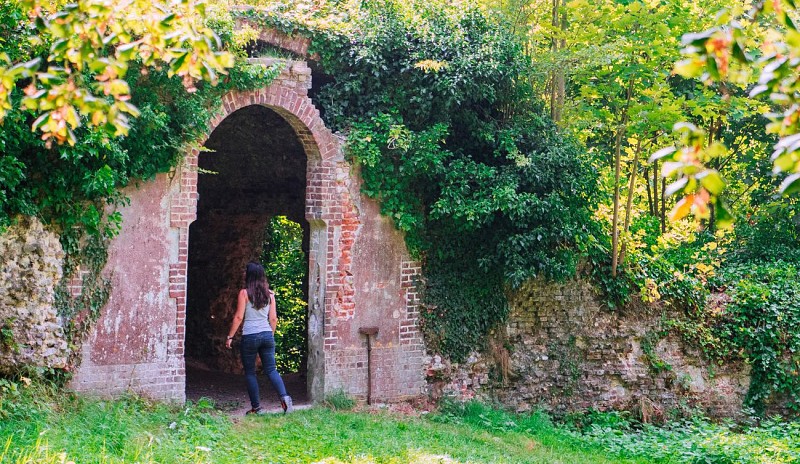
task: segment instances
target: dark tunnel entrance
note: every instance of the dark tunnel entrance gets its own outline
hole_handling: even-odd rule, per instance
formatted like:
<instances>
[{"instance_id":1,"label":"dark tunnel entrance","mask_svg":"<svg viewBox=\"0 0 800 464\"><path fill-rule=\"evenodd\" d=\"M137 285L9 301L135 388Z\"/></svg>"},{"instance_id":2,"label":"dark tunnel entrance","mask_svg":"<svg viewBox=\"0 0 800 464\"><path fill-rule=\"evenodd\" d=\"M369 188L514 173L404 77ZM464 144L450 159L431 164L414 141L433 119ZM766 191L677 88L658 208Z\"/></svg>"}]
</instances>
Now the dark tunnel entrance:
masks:
<instances>
[{"instance_id":1,"label":"dark tunnel entrance","mask_svg":"<svg viewBox=\"0 0 800 464\"><path fill-rule=\"evenodd\" d=\"M281 268L264 261L270 256L275 256L275 223L289 224L294 230L295 260L300 255L302 276L291 275L296 288L285 301L280 301L281 289L272 285L278 297L277 353L285 358L283 364L279 359L279 368L289 391L296 403L307 401L306 380L307 311L297 309L308 301L308 262L309 226L305 219L305 207L307 156L294 130L283 118L269 108L253 105L236 111L223 120L211 134L199 156L197 219L190 227L189 242L185 352L187 373L186 388L187 399L192 400L205 396L229 408L249 406L239 358L238 342L241 335L236 336L232 350L225 349L225 341L235 309L238 290L243 287L243 270L248 261L257 261L272 269ZM259 372L262 402L267 406L277 402L277 396L263 374ZM291 309L283 310L289 299L293 301ZM292 331L287 322L294 324L294 334L285 334ZM290 362L284 362L291 356L297 358ZM286 365L292 370L297 372L286 372ZM278 276L278 285L285 280Z\"/></svg>"}]
</instances>

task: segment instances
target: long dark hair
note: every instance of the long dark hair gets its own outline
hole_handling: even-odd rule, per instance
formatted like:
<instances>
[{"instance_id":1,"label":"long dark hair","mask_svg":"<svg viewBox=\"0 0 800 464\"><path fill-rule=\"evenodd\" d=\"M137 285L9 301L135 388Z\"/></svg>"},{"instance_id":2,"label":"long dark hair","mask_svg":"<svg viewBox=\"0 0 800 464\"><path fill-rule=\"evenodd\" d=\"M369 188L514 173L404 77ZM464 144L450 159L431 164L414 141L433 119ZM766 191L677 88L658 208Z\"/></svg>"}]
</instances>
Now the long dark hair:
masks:
<instances>
[{"instance_id":1,"label":"long dark hair","mask_svg":"<svg viewBox=\"0 0 800 464\"><path fill-rule=\"evenodd\" d=\"M255 262L251 262L246 265L245 284L248 297L254 308L259 309L266 307L270 303L269 290L269 284L263 266Z\"/></svg>"}]
</instances>

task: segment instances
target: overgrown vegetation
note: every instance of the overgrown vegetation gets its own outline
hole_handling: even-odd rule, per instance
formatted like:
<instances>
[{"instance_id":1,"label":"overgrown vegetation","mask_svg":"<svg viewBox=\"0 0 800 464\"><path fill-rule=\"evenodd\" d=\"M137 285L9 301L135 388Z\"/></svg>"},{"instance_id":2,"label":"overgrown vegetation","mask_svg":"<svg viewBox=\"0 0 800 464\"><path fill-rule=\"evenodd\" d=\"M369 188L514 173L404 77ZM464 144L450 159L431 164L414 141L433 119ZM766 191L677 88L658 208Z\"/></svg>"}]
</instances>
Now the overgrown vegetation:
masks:
<instances>
[{"instance_id":1,"label":"overgrown vegetation","mask_svg":"<svg viewBox=\"0 0 800 464\"><path fill-rule=\"evenodd\" d=\"M242 60L215 86L205 82L197 82L189 93L185 80L155 66L144 66L141 59L131 59L124 81L130 90L130 99L125 101L138 107L138 116L130 121L127 136L117 137L104 126L83 125L70 130L71 143L55 144L30 129L37 114L20 103L26 96L23 87L30 82L22 79L9 95L13 104L4 116L0 144L0 231L20 214L35 216L60 235L65 253L64 280L58 286L56 300L59 316L64 317L66 333L74 354L78 357L81 338L95 321L108 296L108 283L99 275L105 263L107 240L119 230L122 218L116 207L127 203L122 188L130 184L153 178L156 174L169 171L180 161L192 143L199 143L214 112L219 108L222 96L232 89L246 89L264 86L277 76L280 69L248 65ZM36 31L28 28L22 3L6 1L0 9L0 26L4 32L2 47L15 61L47 57L49 44L44 36L33 40ZM207 16L207 21L225 38L230 52L242 54L233 38L233 19L225 11ZM80 269L83 273L83 293L76 300L68 293L67 282ZM24 46L42 39L44 43L37 46ZM86 70L86 79L94 76Z\"/></svg>"},{"instance_id":2,"label":"overgrown vegetation","mask_svg":"<svg viewBox=\"0 0 800 464\"><path fill-rule=\"evenodd\" d=\"M0 461L14 463L104 462L238 463L250 460L261 462L392 463L559 462L582 463L644 462L610 457L599 447L572 437L552 425L543 414L527 419L512 418L525 428L493 423L496 417L510 417L489 408L480 410L494 427L473 424L479 417L471 416L463 419L451 413L444 419L396 415L388 412L318 408L297 411L289 415L272 415L232 419L218 413L206 399L179 408L131 397L110 401L77 397L37 385L0 380Z\"/></svg>"},{"instance_id":3,"label":"overgrown vegetation","mask_svg":"<svg viewBox=\"0 0 800 464\"><path fill-rule=\"evenodd\" d=\"M365 5L346 27L313 36L313 46L324 69L335 81L322 87L317 98L329 127L348 131L347 156L361 167L364 194L380 199L381 209L404 232L411 252L423 261L426 282L423 327L431 348L459 359L484 346L485 334L505 318L507 306L504 294L506 287L536 276L562 278L575 275L579 257L579 244L587 242L593 230L589 210L596 180L591 161L575 142L562 136L532 100L530 88L518 81L527 63L517 42L496 22L491 20L476 5L450 5L445 2L403 2L388 0Z\"/></svg>"},{"instance_id":4,"label":"overgrown vegetation","mask_svg":"<svg viewBox=\"0 0 800 464\"><path fill-rule=\"evenodd\" d=\"M702 417L698 417L661 426L637 423L626 417L624 413L592 413L581 430L575 432L576 437L601 446L610 453L622 457L633 457L645 459L649 462L690 463L706 462L721 463L792 463L800 459L800 424L796 422L785 422L778 418L763 421L758 426L742 427L729 423L716 423Z\"/></svg>"},{"instance_id":5,"label":"overgrown vegetation","mask_svg":"<svg viewBox=\"0 0 800 464\"><path fill-rule=\"evenodd\" d=\"M791 192L797 185L797 148L789 137L774 147L778 135L786 137L796 131L796 105L789 89L797 77L788 73L786 57L797 53L791 2L758 2L753 10L747 2L632 1L556 2L537 9L532 1L485 1L486 6L501 16L516 34L532 60L531 84L563 131L575 135L595 156L601 195L593 207L604 232L587 252L594 280L611 309L625 305L634 298L660 305L664 311L663 322L642 341L645 357L655 372L670 369L650 348L670 333L697 347L709 363L742 362L752 366L753 379L746 403L761 413L782 404L796 410L800 360L790 351L800 332L793 322L798 304L795 283L800 241L796 199L775 196L778 191ZM678 146L676 151L656 151L669 143ZM769 171L788 173L783 183ZM761 113L773 120L766 132ZM732 217L736 220L734 229L722 228ZM680 220L692 214L698 221Z\"/></svg>"},{"instance_id":6,"label":"overgrown vegetation","mask_svg":"<svg viewBox=\"0 0 800 464\"><path fill-rule=\"evenodd\" d=\"M421 322L429 348L459 360L484 347L491 329L504 321L508 310L505 294L529 278L572 278L585 268L612 310L636 298L664 306L664 321L642 344L654 370L669 370L653 353L659 338L673 333L696 345L709 361L741 360L753 368L748 404L761 412L780 399L796 411L800 406L800 376L797 269L800 258L800 222L796 200L774 200L775 191L793 192L800 186L795 139L797 98L786 86L797 80L786 57L796 53L797 36L791 15L781 13L791 2L759 2L752 16L742 16L747 1L557 1L545 5L533 1L467 2L382 0L374 2L252 1L263 9L236 13L286 32L312 33L312 47L329 79L314 96L330 128L348 132L347 156L361 168L364 193L379 200L383 211L405 234L409 248L424 263L424 303ZM68 272L80 264L88 271L89 290L78 302L68 299L62 284L59 301L61 316L95 315L104 302L104 283L97 278L103 256L102 241L120 226L114 207L125 202L119 188L173 167L184 151L202 132L221 95L231 89L266 85L277 71L238 65L215 87L200 82L187 93L186 81L132 59L124 79L140 115L132 122L128 137L114 138L100 126L82 125L69 134L75 145L52 145L30 130L36 115L20 105L29 81L16 80L0 137L0 228L19 214L36 215L61 233L64 248L83 257L67 260ZM47 56L49 43L35 40L20 2L0 5L3 50L13 62ZM214 8L207 20L231 51L240 54L253 31L235 34L230 13ZM771 130L784 138L773 155L775 170L789 174L784 182L769 176L769 153L777 138L764 132L758 115L774 112ZM749 54L763 56L768 67L729 66L731 58L749 65ZM687 61L680 62L679 39L683 35ZM658 147L674 143L679 150L656 152ZM735 229L723 229L730 221L729 211L737 219ZM669 130L676 121L686 121L675 134ZM300 308L295 292L284 299ZM710 12L724 7L731 9L716 18ZM769 29L775 18L785 29ZM733 82L704 84L734 76ZM678 178L670 187L662 176ZM755 95L769 88L769 99ZM682 220L693 213L700 221Z\"/></svg>"},{"instance_id":7,"label":"overgrown vegetation","mask_svg":"<svg viewBox=\"0 0 800 464\"><path fill-rule=\"evenodd\" d=\"M631 419L627 413L589 411L579 416L568 417L561 423L555 425L548 416L540 412L528 414L514 414L476 402L461 403L455 402L446 402L441 405L437 414L432 417L433 421L468 425L492 432L521 432L525 435L537 436L551 430L560 432L544 445L570 442L567 437L599 446L611 456L615 456L619 459L640 459L646 462L661 463L791 463L800 459L800 425L796 422L786 422L778 418L766 420L757 425L739 426L729 423L714 423L701 416L662 425L643 424Z\"/></svg>"}]
</instances>

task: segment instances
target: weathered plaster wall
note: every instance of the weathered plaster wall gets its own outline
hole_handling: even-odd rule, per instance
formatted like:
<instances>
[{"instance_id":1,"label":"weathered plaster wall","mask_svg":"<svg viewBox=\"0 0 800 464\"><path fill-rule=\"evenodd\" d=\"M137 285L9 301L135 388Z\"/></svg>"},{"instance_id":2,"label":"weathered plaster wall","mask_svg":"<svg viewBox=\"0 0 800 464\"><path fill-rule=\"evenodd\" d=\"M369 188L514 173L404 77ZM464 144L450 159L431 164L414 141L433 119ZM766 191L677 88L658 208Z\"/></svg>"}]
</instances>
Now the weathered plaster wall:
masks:
<instances>
[{"instance_id":1,"label":"weathered plaster wall","mask_svg":"<svg viewBox=\"0 0 800 464\"><path fill-rule=\"evenodd\" d=\"M108 260L103 274L111 281L110 297L94 329L82 346L82 363L70 384L76 390L102 394L116 394L126 391L132 391L156 398L182 401L184 397L183 326L177 324L178 316L174 298L169 293L170 263L178 251L177 238L170 226L170 198L179 191L180 178L161 173L154 181L127 188L124 192L130 199L130 205L120 209L124 219L121 233L110 243Z\"/></svg>"},{"instance_id":2,"label":"weathered plaster wall","mask_svg":"<svg viewBox=\"0 0 800 464\"><path fill-rule=\"evenodd\" d=\"M66 366L68 353L60 319L54 306L55 286L61 281L63 252L57 236L45 230L37 218L21 217L0 236L0 330L0 373L16 373L24 367L39 367L62 368Z\"/></svg>"},{"instance_id":3,"label":"weathered plaster wall","mask_svg":"<svg viewBox=\"0 0 800 464\"><path fill-rule=\"evenodd\" d=\"M325 325L331 328L331 337L326 339L326 380L330 385L329 391L340 388L355 396L363 398L367 396L368 357L366 336L358 332L361 327L376 327L378 332L371 341L371 398L377 401L387 401L422 395L426 386L422 368L424 346L417 325L416 293L412 285L412 276L420 272L415 263L410 261L403 237L388 218L381 216L377 203L359 194L360 182L356 175L350 187L354 201L351 208L343 213L344 223L341 241L352 244L352 252L343 252L339 260L352 264L351 270L343 278L350 285L335 297L334 309ZM352 307L346 303L348 297L352 298Z\"/></svg>"},{"instance_id":4,"label":"weathered plaster wall","mask_svg":"<svg viewBox=\"0 0 800 464\"><path fill-rule=\"evenodd\" d=\"M672 367L656 374L645 359L642 343L646 336L659 330L662 310L641 305L614 312L603 309L587 282L576 281L560 284L538 282L527 283L510 298L511 312L506 326L490 340L490 354L483 356L474 355L464 365L454 366L435 355L429 359L428 375L435 395L452 394L459 396L488 395L524 411L542 405L552 410L562 412L590 408L635 410L652 417L664 414L674 407L699 407L716 416L732 417L739 414L749 381L746 369L738 365L712 366L703 360L701 354L675 337L655 338L654 355ZM501 366L506 361L508 377L504 383ZM501 349L504 345L511 347L509 351Z\"/></svg>"}]
</instances>

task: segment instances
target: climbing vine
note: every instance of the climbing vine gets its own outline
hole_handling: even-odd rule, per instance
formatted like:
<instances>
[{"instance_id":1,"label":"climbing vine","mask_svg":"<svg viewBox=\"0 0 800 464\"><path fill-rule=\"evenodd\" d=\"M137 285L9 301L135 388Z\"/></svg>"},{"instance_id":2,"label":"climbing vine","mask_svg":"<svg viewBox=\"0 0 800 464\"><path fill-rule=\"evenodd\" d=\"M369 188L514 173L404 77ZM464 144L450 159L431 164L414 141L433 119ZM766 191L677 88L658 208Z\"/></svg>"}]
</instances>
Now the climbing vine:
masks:
<instances>
[{"instance_id":1,"label":"climbing vine","mask_svg":"<svg viewBox=\"0 0 800 464\"><path fill-rule=\"evenodd\" d=\"M730 287L731 302L726 307L726 323L717 329L729 337L731 345L740 350L751 365L751 384L745 402L757 411L763 412L767 404L785 399L788 407L795 413L800 412L800 344L800 283L797 279L799 269L795 263L779 261L772 263L753 264L733 267L727 270L726 281Z\"/></svg>"},{"instance_id":2,"label":"climbing vine","mask_svg":"<svg viewBox=\"0 0 800 464\"><path fill-rule=\"evenodd\" d=\"M80 360L80 348L82 341L100 315L100 312L107 302L110 292L110 281L101 274L108 258L107 247L108 238L98 234L87 234L75 227L61 235L61 242L65 252L63 267L63 278L56 288L55 303L59 317L64 321L63 328L69 351L68 366L76 366ZM79 295L73 295L69 285L72 276L79 277L81 288Z\"/></svg>"}]
</instances>

